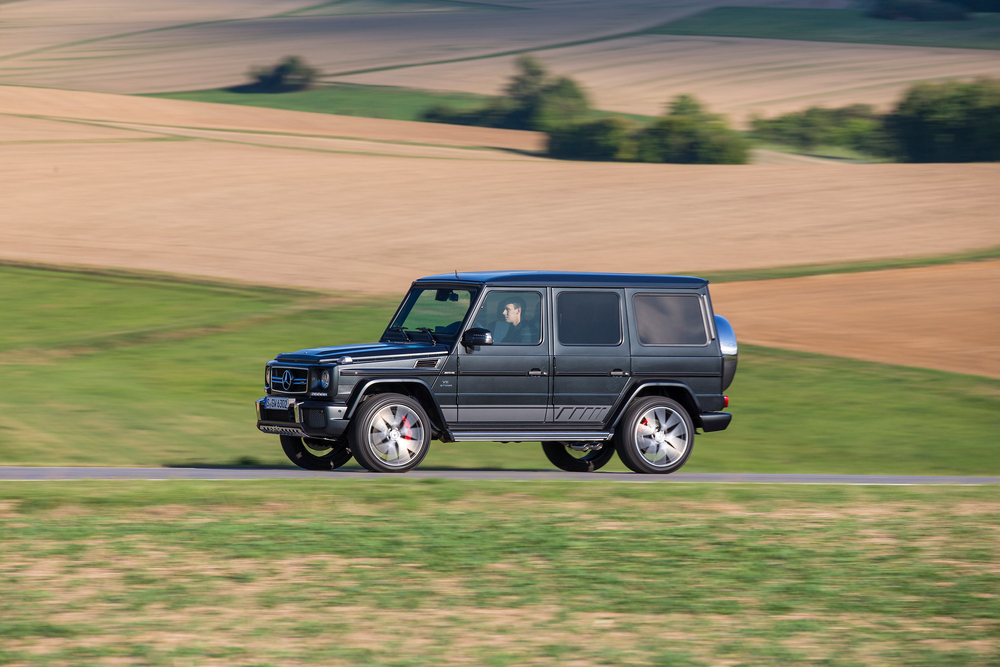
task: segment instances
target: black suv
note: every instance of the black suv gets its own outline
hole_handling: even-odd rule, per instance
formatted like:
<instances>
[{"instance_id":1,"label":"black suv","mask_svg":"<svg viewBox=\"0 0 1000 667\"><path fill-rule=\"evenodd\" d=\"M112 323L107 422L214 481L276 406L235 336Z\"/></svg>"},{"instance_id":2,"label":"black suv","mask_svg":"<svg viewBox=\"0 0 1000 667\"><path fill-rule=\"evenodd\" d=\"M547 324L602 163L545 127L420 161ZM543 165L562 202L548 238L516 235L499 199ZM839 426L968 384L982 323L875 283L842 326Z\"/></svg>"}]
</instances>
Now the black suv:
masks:
<instances>
[{"instance_id":1,"label":"black suv","mask_svg":"<svg viewBox=\"0 0 1000 667\"><path fill-rule=\"evenodd\" d=\"M404 472L416 467L426 455L432 438L444 441L540 441L548 460L565 471L597 471L618 452L623 463L637 473L670 473L680 468L691 454L695 430L720 431L730 424L726 391L737 369L737 344L731 325L713 312L706 279L677 276L543 272L454 273L415 280L378 343L310 349L280 355L266 364L265 396L256 402L259 431L279 435L284 451L293 463L306 469L336 469L353 457L369 471Z\"/></svg>"}]
</instances>

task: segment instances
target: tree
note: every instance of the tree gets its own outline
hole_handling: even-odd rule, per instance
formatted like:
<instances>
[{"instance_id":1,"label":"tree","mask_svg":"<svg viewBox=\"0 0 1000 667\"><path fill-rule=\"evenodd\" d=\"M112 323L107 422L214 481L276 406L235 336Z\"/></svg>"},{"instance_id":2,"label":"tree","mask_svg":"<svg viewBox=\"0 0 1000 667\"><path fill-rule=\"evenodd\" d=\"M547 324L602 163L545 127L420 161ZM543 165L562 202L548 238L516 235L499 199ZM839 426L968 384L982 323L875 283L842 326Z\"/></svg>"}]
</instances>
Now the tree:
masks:
<instances>
[{"instance_id":1,"label":"tree","mask_svg":"<svg viewBox=\"0 0 1000 667\"><path fill-rule=\"evenodd\" d=\"M253 91L275 93L296 91L310 88L315 82L319 75L319 71L308 65L300 56L288 56L274 66L268 67L252 67L248 74L255 82L248 87Z\"/></svg>"},{"instance_id":2,"label":"tree","mask_svg":"<svg viewBox=\"0 0 1000 667\"><path fill-rule=\"evenodd\" d=\"M746 164L748 157L747 141L738 133L728 128L722 118L706 111L704 105L690 95L682 95L673 99L668 106L668 114L656 120L637 134L637 157L639 161L697 164Z\"/></svg>"},{"instance_id":3,"label":"tree","mask_svg":"<svg viewBox=\"0 0 1000 667\"><path fill-rule=\"evenodd\" d=\"M949 82L939 84L919 84L911 88L887 119L887 128L899 146L902 158L911 162L951 162L1000 161L1000 80L982 79L973 83Z\"/></svg>"}]
</instances>

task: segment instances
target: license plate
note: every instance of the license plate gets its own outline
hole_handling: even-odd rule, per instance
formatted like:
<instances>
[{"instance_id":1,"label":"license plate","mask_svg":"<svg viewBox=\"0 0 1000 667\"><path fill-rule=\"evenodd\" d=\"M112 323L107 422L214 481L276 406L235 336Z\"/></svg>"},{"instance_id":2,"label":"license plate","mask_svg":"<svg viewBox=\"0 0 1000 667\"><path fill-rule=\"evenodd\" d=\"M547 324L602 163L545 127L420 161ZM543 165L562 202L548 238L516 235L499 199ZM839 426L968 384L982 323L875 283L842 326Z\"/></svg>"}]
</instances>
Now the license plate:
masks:
<instances>
[{"instance_id":1,"label":"license plate","mask_svg":"<svg viewBox=\"0 0 1000 667\"><path fill-rule=\"evenodd\" d=\"M281 410L288 409L294 399L290 399L285 397L266 397L265 406L268 409L277 409Z\"/></svg>"}]
</instances>

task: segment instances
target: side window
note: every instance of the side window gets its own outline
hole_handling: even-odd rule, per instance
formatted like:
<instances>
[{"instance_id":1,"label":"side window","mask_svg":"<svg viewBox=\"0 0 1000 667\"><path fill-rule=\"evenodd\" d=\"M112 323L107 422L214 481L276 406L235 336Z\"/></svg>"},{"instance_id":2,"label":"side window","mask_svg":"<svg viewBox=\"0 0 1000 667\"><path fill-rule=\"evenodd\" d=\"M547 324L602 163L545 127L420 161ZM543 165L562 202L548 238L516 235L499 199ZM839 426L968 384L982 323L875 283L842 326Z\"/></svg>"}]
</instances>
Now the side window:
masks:
<instances>
[{"instance_id":1,"label":"side window","mask_svg":"<svg viewBox=\"0 0 1000 667\"><path fill-rule=\"evenodd\" d=\"M700 297L694 295L641 294L633 296L633 303L637 337L641 345L704 345L708 343L708 336L705 326Z\"/></svg>"},{"instance_id":2,"label":"side window","mask_svg":"<svg viewBox=\"0 0 1000 667\"><path fill-rule=\"evenodd\" d=\"M558 335L560 345L619 345L622 341L620 307L620 301L617 293L609 292L587 292L565 291L558 294L557 303Z\"/></svg>"},{"instance_id":3,"label":"side window","mask_svg":"<svg viewBox=\"0 0 1000 667\"><path fill-rule=\"evenodd\" d=\"M493 333L494 345L538 345L541 341L541 294L533 291L491 291L477 313L473 326L488 329Z\"/></svg>"}]
</instances>

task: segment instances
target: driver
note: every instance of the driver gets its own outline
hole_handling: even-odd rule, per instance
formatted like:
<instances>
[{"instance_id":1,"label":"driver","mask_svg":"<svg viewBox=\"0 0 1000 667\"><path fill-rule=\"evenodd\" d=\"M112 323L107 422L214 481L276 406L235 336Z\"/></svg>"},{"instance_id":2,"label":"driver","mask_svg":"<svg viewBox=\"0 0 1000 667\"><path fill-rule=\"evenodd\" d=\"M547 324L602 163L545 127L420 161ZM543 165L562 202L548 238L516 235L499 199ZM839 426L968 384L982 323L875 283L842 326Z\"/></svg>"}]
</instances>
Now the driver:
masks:
<instances>
[{"instance_id":1,"label":"driver","mask_svg":"<svg viewBox=\"0 0 1000 667\"><path fill-rule=\"evenodd\" d=\"M519 296L511 296L504 304L503 317L508 326L507 330L503 337L499 342L504 343L517 343L534 342L532 339L532 333L522 319L522 315L525 307L525 302Z\"/></svg>"}]
</instances>

